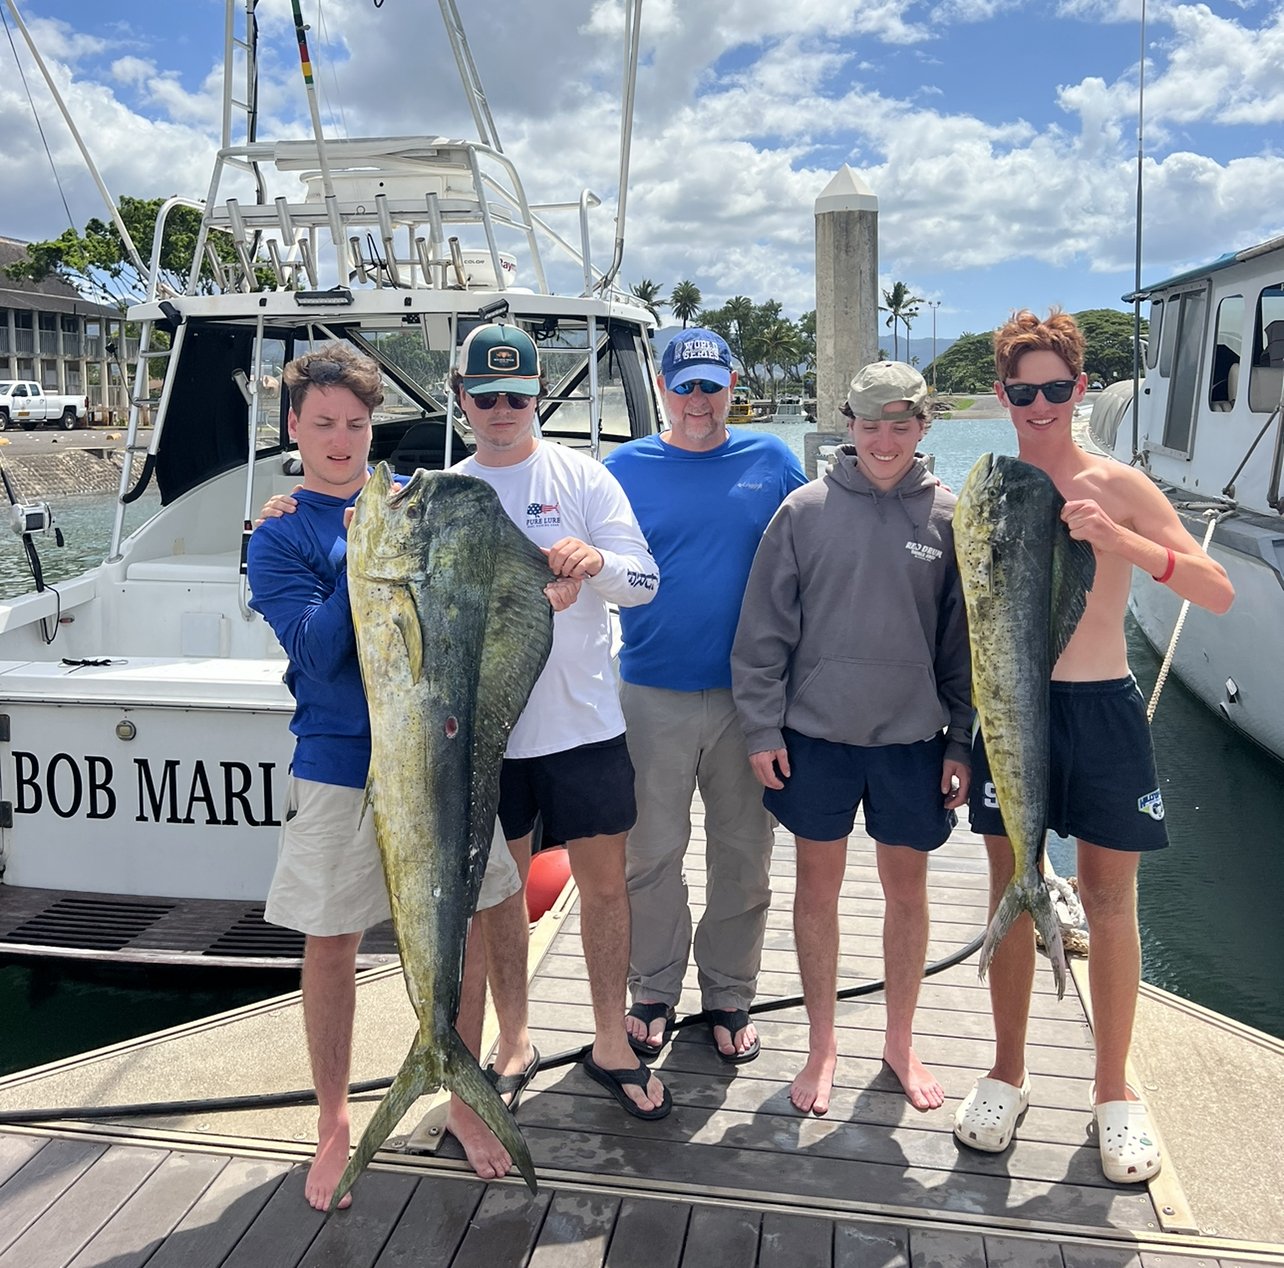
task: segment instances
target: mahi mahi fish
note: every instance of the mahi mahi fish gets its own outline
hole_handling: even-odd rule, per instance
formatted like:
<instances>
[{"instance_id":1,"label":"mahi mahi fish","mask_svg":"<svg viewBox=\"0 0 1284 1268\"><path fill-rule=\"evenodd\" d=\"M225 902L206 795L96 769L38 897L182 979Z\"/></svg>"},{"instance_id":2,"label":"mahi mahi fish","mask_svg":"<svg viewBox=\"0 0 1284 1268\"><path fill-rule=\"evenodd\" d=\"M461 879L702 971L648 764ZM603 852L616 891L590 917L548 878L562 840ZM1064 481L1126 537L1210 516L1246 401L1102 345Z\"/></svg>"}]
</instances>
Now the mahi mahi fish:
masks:
<instances>
[{"instance_id":1,"label":"mahi mahi fish","mask_svg":"<svg viewBox=\"0 0 1284 1268\"><path fill-rule=\"evenodd\" d=\"M488 858L498 804L500 768L506 742L546 661L552 642L552 609L543 591L551 576L546 559L505 513L492 487L477 478L455 473L418 471L398 490L381 462L360 494L349 530L346 567L361 670L369 707L372 747L367 796L385 873L406 986L420 1026L408 1055L357 1145L334 1195L332 1210L416 1099L443 1086L458 1094L496 1134L533 1191L536 1180L530 1153L513 1116L455 1029L465 942Z\"/></svg>"},{"instance_id":2,"label":"mahi mahi fish","mask_svg":"<svg viewBox=\"0 0 1284 1268\"><path fill-rule=\"evenodd\" d=\"M972 694L990 765L993 784L1014 855L1014 875L1001 898L986 933L980 959L980 974L984 977L994 953L1021 912L1030 912L1051 959L1059 997L1065 993L1066 963L1059 926L1040 868L1048 809L1050 684L1052 669L1076 629L1095 576L1095 557L1089 543L1072 539L1060 516L1065 502L1045 472L1013 457L984 454L977 460L962 488L954 513L955 545L968 615L972 666Z\"/></svg>"}]
</instances>

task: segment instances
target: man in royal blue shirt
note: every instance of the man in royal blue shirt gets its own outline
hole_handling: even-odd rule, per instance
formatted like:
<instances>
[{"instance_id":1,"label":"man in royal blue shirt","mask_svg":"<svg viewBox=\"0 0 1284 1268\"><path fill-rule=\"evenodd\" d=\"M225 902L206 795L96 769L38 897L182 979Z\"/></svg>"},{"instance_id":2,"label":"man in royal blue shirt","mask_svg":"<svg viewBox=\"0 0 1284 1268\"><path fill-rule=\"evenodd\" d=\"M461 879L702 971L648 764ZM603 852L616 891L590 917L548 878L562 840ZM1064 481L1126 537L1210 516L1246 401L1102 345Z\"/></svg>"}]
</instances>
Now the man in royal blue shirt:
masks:
<instances>
[{"instance_id":1,"label":"man in royal blue shirt","mask_svg":"<svg viewBox=\"0 0 1284 1268\"><path fill-rule=\"evenodd\" d=\"M314 1208L327 1210L350 1151L350 1123L347 1099L355 1008L355 962L364 930L390 917L389 901L371 814L362 813L371 748L369 716L359 666L346 577L346 528L351 508L367 479L373 409L383 400L379 365L344 343L332 343L290 362L282 378L290 399L288 423L304 472L302 485L276 505L250 539L247 563L254 608L267 619L290 661L284 678L297 703L290 727L295 736L288 809L264 919L305 933L302 991L306 1038L318 1105L318 1147L304 1189ZM526 915L519 874L500 833L496 833L477 908L494 908L489 937L510 929L509 941L524 946ZM526 1031L525 956L515 973L491 981L502 1032L494 1068L500 1078L534 1066L534 1051ZM459 1138L477 1173L491 1179L508 1171L509 1158L473 1112L453 1097L447 1127ZM474 1051L481 1042L481 1015L465 1017L462 1006L457 1028Z\"/></svg>"},{"instance_id":2,"label":"man in royal blue shirt","mask_svg":"<svg viewBox=\"0 0 1284 1268\"><path fill-rule=\"evenodd\" d=\"M704 802L707 870L706 908L693 941L703 1005L711 1013L710 1037L722 1060L738 1064L757 1056L760 1041L747 1011L755 993L770 893L768 875L774 827L751 769L731 693L730 653L748 574L763 531L787 493L807 482L798 460L779 437L727 428L736 374L726 342L713 331L690 327L671 340L663 355L658 383L670 429L616 448L604 462L626 491L664 580L652 603L622 610L621 698L636 777L638 818L626 844L631 915L630 983L633 1003L626 1021L635 1050L645 1057L660 1050L671 1029L692 945L692 924L682 863L691 832L690 805L697 786Z\"/></svg>"}]
</instances>

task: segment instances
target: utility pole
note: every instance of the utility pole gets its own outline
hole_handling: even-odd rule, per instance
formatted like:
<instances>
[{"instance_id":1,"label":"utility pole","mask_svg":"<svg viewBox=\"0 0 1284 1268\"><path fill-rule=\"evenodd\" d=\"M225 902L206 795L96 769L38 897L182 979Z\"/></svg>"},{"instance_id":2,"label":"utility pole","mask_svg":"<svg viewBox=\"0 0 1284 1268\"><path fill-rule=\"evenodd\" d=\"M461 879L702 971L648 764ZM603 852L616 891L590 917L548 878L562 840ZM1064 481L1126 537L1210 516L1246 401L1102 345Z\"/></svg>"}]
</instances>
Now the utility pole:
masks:
<instances>
[{"instance_id":1,"label":"utility pole","mask_svg":"<svg viewBox=\"0 0 1284 1268\"><path fill-rule=\"evenodd\" d=\"M940 306L941 300L928 300L928 304L932 311L932 389L934 396L937 389L936 346L937 348L936 323L937 310Z\"/></svg>"}]
</instances>

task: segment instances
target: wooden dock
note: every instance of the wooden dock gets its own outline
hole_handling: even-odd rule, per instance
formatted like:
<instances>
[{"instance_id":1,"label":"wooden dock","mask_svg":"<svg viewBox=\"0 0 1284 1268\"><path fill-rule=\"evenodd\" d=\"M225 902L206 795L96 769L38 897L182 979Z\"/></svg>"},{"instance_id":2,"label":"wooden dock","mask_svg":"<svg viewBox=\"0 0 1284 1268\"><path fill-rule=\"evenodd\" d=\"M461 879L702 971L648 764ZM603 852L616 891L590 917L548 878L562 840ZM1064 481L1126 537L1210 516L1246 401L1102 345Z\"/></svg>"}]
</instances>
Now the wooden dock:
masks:
<instances>
[{"instance_id":1,"label":"wooden dock","mask_svg":"<svg viewBox=\"0 0 1284 1268\"><path fill-rule=\"evenodd\" d=\"M314 1107L170 1112L96 1122L76 1117L76 1108L278 1091L309 1086L296 994L0 1080L0 1268L316 1265L389 1268L393 1265L575 1266L850 1265L862 1268L1162 1268L1283 1262L1279 1152L1237 1184L1265 1189L1262 1219L1204 1234L1182 1188L1183 1158L1171 1156L1152 1186L1114 1186L1103 1179L1090 1131L1091 1033L1085 1006L1074 990L1058 1003L1046 962L1040 961L1030 1031L1031 1106L1012 1148L995 1157L959 1147L951 1134L953 1111L993 1054L988 999L972 958L925 981L917 1015L918 1050L947 1090L946 1106L925 1115L910 1108L880 1057L885 1008L876 991L838 1005L840 1059L831 1110L825 1118L802 1117L788 1104L788 1084L805 1057L807 1021L800 1005L757 1013L763 1055L739 1068L719 1061L703 1026L684 1027L657 1063L675 1098L671 1116L651 1124L628 1117L570 1058L591 1036L591 1015L572 893L536 930L531 981L531 1028L546 1062L524 1097L518 1116L542 1182L534 1198L518 1180L484 1183L471 1174L454 1142L424 1125L412 1135L435 1153L400 1152L425 1110L422 1101L356 1188L353 1208L326 1220L302 1199L303 1168L315 1141ZM928 960L942 960L971 941L985 922L985 868L979 840L961 830L933 857L930 881L934 928ZM854 836L841 909L840 990L881 978L881 900L870 841ZM353 1079L390 1077L409 1043L413 1019L396 969L362 975ZM792 840L779 832L759 1003L796 996L800 988L789 918L794 879ZM698 833L688 860L693 906L703 903L703 842ZM65 1107L47 1122L4 1127L5 1112ZM379 1099L377 1092L354 1103L354 1129L360 1131ZM681 1006L696 1012L699 997L689 988Z\"/></svg>"}]
</instances>

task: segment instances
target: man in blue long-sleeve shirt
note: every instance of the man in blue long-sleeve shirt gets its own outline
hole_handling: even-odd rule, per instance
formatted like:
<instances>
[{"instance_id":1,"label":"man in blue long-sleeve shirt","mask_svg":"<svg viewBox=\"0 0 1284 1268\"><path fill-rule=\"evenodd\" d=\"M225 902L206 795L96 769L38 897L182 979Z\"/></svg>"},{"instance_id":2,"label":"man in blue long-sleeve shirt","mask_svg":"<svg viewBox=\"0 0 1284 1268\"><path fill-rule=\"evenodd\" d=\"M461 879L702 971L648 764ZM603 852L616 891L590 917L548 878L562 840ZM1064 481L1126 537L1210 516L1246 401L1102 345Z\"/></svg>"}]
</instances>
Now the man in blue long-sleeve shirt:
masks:
<instances>
[{"instance_id":1,"label":"man in blue long-sleeve shirt","mask_svg":"<svg viewBox=\"0 0 1284 1268\"><path fill-rule=\"evenodd\" d=\"M361 813L371 749L370 726L349 602L345 562L347 515L368 477L372 410L383 400L379 365L346 344L334 343L287 364L283 378L290 397L289 432L296 442L305 477L292 498L293 514L267 519L251 537L247 564L255 609L267 619L290 660L285 679L297 703L290 726L295 738L287 818L265 914L267 921L305 933L302 993L307 1044L318 1102L318 1148L304 1188L308 1200L316 1209L327 1209L350 1150L350 1126L347 1100L355 1006L355 962L364 930L390 917L389 901L371 815ZM534 1053L526 1028L525 959L508 983L491 976L502 1033L494 1067L500 1078L534 1066ZM524 940L526 915L517 868L498 832L477 905L494 910L487 937L513 929ZM509 1159L463 1104L453 1100L447 1125L458 1136L477 1172L489 1179L508 1171ZM481 1041L481 1014L465 1017L461 1007L459 1033L475 1049ZM481 983L467 996L485 998ZM495 956L501 967L514 957Z\"/></svg>"}]
</instances>

